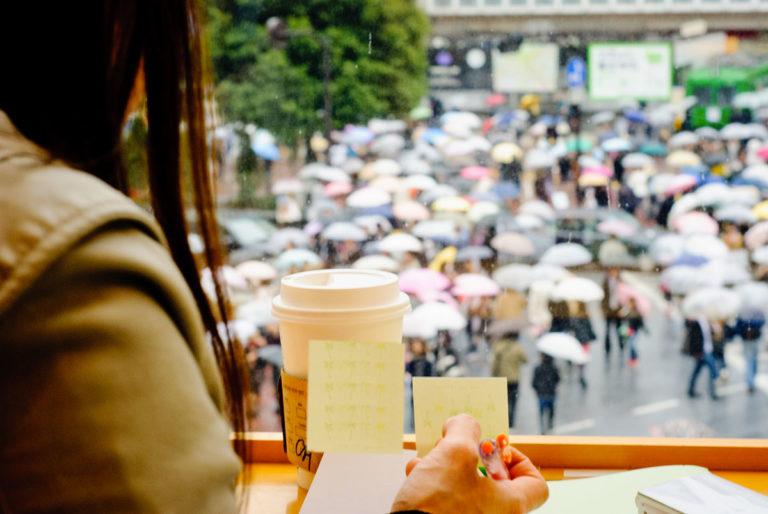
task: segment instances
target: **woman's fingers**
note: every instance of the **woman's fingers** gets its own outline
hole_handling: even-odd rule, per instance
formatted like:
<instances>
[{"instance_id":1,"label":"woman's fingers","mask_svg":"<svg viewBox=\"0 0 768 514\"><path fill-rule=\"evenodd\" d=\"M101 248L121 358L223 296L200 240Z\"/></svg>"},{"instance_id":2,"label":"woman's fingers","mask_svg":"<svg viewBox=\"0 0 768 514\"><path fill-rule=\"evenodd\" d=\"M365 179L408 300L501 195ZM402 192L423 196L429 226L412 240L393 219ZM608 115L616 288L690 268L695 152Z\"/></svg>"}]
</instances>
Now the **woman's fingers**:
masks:
<instances>
[{"instance_id":1,"label":"woman's fingers","mask_svg":"<svg viewBox=\"0 0 768 514\"><path fill-rule=\"evenodd\" d=\"M541 474L528 457L513 446L509 445L503 451L512 454L512 460L507 465L512 479L517 477L530 476L536 478L542 478Z\"/></svg>"}]
</instances>

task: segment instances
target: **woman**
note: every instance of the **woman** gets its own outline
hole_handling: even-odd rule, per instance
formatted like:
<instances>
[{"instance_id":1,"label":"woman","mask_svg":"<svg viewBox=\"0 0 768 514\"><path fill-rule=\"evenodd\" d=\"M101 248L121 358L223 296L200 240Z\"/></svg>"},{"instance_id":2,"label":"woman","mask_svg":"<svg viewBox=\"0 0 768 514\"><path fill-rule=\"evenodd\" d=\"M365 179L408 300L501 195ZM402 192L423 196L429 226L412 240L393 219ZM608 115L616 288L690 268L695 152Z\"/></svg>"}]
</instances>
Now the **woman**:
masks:
<instances>
[{"instance_id":1,"label":"woman","mask_svg":"<svg viewBox=\"0 0 768 514\"><path fill-rule=\"evenodd\" d=\"M193 0L47 2L43 10L27 1L5 5L0 20L3 77L0 88L0 334L0 511L15 513L157 512L224 513L237 511L234 483L241 466L229 441L230 432L246 429L243 350L215 327L227 317L227 303L215 272L216 298L210 303L203 291L189 245L184 212L187 202L194 205L207 268L220 270L206 142L203 53L197 3ZM396 508L444 512L446 504L434 503L437 488L451 487L441 500L473 509L531 510L546 499L546 485L528 459L519 455L518 479L493 484L467 480L480 431L477 423L463 416L448 421L442 442L421 462L410 463L407 482L397 498ZM146 96L148 175L154 219L122 194L130 189L121 165L121 130L133 100Z\"/></svg>"}]
</instances>

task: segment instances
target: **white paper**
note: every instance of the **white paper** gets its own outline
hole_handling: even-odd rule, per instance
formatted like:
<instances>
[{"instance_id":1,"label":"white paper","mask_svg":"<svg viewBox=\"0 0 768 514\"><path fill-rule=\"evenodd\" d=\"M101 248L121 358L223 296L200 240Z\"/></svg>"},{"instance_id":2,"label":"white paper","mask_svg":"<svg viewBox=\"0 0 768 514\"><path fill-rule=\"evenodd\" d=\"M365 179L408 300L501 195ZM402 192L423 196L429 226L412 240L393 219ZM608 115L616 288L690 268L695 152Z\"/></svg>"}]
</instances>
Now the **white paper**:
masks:
<instances>
[{"instance_id":1,"label":"white paper","mask_svg":"<svg viewBox=\"0 0 768 514\"><path fill-rule=\"evenodd\" d=\"M641 490L640 493L660 503L687 514L761 514L768 513L768 497L760 494L710 473L703 473L670 481L656 486Z\"/></svg>"},{"instance_id":2,"label":"white paper","mask_svg":"<svg viewBox=\"0 0 768 514\"><path fill-rule=\"evenodd\" d=\"M416 456L415 451L404 451L399 454L347 454L325 453L302 507L300 514L380 514L389 512L396 495L405 480L405 467L408 461Z\"/></svg>"}]
</instances>

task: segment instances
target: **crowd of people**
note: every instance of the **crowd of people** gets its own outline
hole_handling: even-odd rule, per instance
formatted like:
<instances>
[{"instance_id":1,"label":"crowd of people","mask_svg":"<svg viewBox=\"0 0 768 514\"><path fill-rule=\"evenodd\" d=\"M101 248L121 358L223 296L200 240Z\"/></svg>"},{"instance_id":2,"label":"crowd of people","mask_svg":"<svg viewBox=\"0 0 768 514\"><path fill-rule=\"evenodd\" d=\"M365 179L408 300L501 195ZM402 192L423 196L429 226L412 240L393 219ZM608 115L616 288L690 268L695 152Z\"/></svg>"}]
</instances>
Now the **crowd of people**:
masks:
<instances>
[{"instance_id":1,"label":"crowd of people","mask_svg":"<svg viewBox=\"0 0 768 514\"><path fill-rule=\"evenodd\" d=\"M365 126L349 126L326 139L316 135L311 144L318 160L272 182L272 192L278 197L277 230L266 247L267 259L237 263L225 276L238 306L235 323L247 346L256 392L268 375L277 376L280 364L279 337L269 314L269 299L276 294L280 276L307 269L334 267L383 270L399 274L401 289L411 296L413 309L404 322L408 376L463 376L488 373L508 379L509 423L513 428L522 367L533 357L526 354L519 340L534 340L539 354L531 385L539 397L542 433L552 430L560 366L576 370L581 388L588 388L585 367L594 356L598 331L604 334L604 354L631 368L639 362L651 312L661 312L667 321L657 343L676 346L695 359L687 395L697 397L696 383L702 370L708 370L710 397L718 398L716 385L728 375L723 349L726 342L741 338L747 362L748 391L754 392L768 290L765 271L768 260L768 202L762 201L768 185L768 131L763 124L731 124L721 128L681 129L687 102L585 114L569 107L547 115L534 108L499 111L485 118L469 112L453 111L423 121L373 120ZM592 306L601 306L605 325L596 327ZM646 288L631 278L641 274L653 285Z\"/></svg>"}]
</instances>

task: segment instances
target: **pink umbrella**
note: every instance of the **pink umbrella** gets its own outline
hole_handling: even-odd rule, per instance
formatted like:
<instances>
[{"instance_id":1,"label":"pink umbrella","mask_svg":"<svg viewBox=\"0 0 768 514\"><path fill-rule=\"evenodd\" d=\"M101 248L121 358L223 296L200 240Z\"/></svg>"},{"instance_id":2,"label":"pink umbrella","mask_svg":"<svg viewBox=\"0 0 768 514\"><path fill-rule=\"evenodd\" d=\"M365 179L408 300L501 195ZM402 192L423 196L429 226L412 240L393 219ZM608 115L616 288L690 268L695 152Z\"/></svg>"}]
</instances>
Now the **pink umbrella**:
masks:
<instances>
[{"instance_id":1,"label":"pink umbrella","mask_svg":"<svg viewBox=\"0 0 768 514\"><path fill-rule=\"evenodd\" d=\"M751 227L745 234L744 238L746 246L751 250L754 250L768 243L768 221L761 221Z\"/></svg>"},{"instance_id":2,"label":"pink umbrella","mask_svg":"<svg viewBox=\"0 0 768 514\"><path fill-rule=\"evenodd\" d=\"M696 177L689 175L675 175L669 182L665 191L666 195L670 196L687 191L694 187L697 183Z\"/></svg>"},{"instance_id":3,"label":"pink umbrella","mask_svg":"<svg viewBox=\"0 0 768 514\"><path fill-rule=\"evenodd\" d=\"M768 160L768 146L764 146L760 148L759 148L756 153L758 157L759 157L765 160Z\"/></svg>"},{"instance_id":4,"label":"pink umbrella","mask_svg":"<svg viewBox=\"0 0 768 514\"><path fill-rule=\"evenodd\" d=\"M480 180L486 178L491 174L492 170L489 168L481 166L469 166L462 169L460 173L460 177L470 180Z\"/></svg>"},{"instance_id":5,"label":"pink umbrella","mask_svg":"<svg viewBox=\"0 0 768 514\"><path fill-rule=\"evenodd\" d=\"M618 285L617 290L618 299L621 304L626 305L629 303L630 299L633 299L638 310L642 316L648 316L651 310L651 305L648 298L624 282L620 282Z\"/></svg>"},{"instance_id":6,"label":"pink umbrella","mask_svg":"<svg viewBox=\"0 0 768 514\"><path fill-rule=\"evenodd\" d=\"M414 201L402 201L394 205L393 212L396 218L405 221L422 221L430 218L430 211L423 205Z\"/></svg>"},{"instance_id":7,"label":"pink umbrella","mask_svg":"<svg viewBox=\"0 0 768 514\"><path fill-rule=\"evenodd\" d=\"M607 219L601 222L597 226L597 230L602 233L621 238L633 236L637 231L635 226L625 221L611 217L611 219Z\"/></svg>"},{"instance_id":8,"label":"pink umbrella","mask_svg":"<svg viewBox=\"0 0 768 514\"><path fill-rule=\"evenodd\" d=\"M587 175L593 174L603 176L609 178L613 177L614 173L611 169L606 166L599 165L601 166L595 166L587 167L582 170L582 174Z\"/></svg>"},{"instance_id":9,"label":"pink umbrella","mask_svg":"<svg viewBox=\"0 0 768 514\"><path fill-rule=\"evenodd\" d=\"M670 224L671 228L681 234L686 235L700 234L716 236L719 231L718 223L711 216L699 211L693 211L676 217L671 220Z\"/></svg>"},{"instance_id":10,"label":"pink umbrella","mask_svg":"<svg viewBox=\"0 0 768 514\"><path fill-rule=\"evenodd\" d=\"M466 297L489 296L496 296L500 291L500 287L491 279L483 275L467 273L458 276L455 280L455 285L451 292L456 296Z\"/></svg>"},{"instance_id":11,"label":"pink umbrella","mask_svg":"<svg viewBox=\"0 0 768 514\"><path fill-rule=\"evenodd\" d=\"M333 197L342 196L351 193L352 189L351 183L347 182L330 182L324 186L324 194L328 197Z\"/></svg>"},{"instance_id":12,"label":"pink umbrella","mask_svg":"<svg viewBox=\"0 0 768 514\"><path fill-rule=\"evenodd\" d=\"M416 293L417 298L423 303L434 302L438 302L445 303L457 309L458 309L459 305L458 303L452 295L446 291L423 290Z\"/></svg>"},{"instance_id":13,"label":"pink umbrella","mask_svg":"<svg viewBox=\"0 0 768 514\"><path fill-rule=\"evenodd\" d=\"M443 274L431 269L423 268L421 269L412 269L404 271L400 274L399 283L401 291L411 294L416 294L425 291L441 291L447 288L450 284L450 280Z\"/></svg>"}]
</instances>

